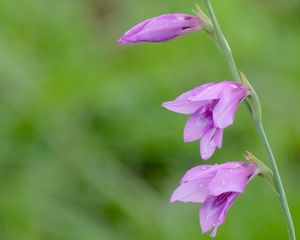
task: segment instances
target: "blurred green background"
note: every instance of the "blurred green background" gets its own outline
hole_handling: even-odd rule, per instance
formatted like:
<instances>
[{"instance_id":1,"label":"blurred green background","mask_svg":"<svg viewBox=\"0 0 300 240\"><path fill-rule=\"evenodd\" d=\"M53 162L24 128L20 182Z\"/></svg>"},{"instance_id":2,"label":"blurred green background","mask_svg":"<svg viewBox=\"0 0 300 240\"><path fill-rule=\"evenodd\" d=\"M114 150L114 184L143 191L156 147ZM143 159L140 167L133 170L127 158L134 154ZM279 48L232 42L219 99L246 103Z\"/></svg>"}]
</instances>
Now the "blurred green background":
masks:
<instances>
[{"instance_id":1,"label":"blurred green background","mask_svg":"<svg viewBox=\"0 0 300 240\"><path fill-rule=\"evenodd\" d=\"M173 99L182 92L208 81L230 80L231 76L223 57L206 33L197 33L162 44L145 44L130 46L118 46L115 41L129 28L140 21L156 15L179 12L192 13L194 1L170 0L139 1L135 0L105 1L99 0L0 0L0 218L0 240L154 240L210 239L207 235L201 235L198 219L199 204L169 203L169 198L185 171L191 167L202 163L199 156L198 142L183 144L182 131L187 117L167 111L160 106L162 102ZM222 1L214 0L214 5L224 32L231 44L237 63L257 89L262 101L265 127L281 169L297 232L300 232L300 113L299 109L300 95L300 2L296 0L232 0ZM260 177L252 182L230 210L226 223L219 230L217 239L243 240L258 239L288 239L280 207L276 197ZM249 117L246 107L242 105L239 110L234 125L225 130L223 149L216 152L210 163L225 161L242 160L242 152L249 150L266 162L266 157Z\"/></svg>"}]
</instances>

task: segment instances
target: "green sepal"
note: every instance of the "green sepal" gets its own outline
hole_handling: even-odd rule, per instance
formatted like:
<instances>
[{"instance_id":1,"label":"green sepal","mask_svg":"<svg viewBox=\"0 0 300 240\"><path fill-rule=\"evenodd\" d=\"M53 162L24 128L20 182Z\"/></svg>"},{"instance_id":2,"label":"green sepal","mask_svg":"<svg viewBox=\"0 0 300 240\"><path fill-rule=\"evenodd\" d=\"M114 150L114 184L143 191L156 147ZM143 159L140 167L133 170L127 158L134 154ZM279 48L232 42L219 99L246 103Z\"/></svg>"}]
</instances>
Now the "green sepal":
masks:
<instances>
[{"instance_id":1,"label":"green sepal","mask_svg":"<svg viewBox=\"0 0 300 240\"><path fill-rule=\"evenodd\" d=\"M208 33L212 35L214 32L214 28L211 20L204 12L199 5L195 4L196 10L193 10L193 12L197 15L201 22L203 22L203 30L204 30Z\"/></svg>"},{"instance_id":2,"label":"green sepal","mask_svg":"<svg viewBox=\"0 0 300 240\"><path fill-rule=\"evenodd\" d=\"M240 74L241 82L249 88L250 92L251 93L247 96L246 101L247 104L251 110L252 116L255 121L260 121L261 119L261 107L259 99L257 94L255 90L244 74L241 71Z\"/></svg>"},{"instance_id":3,"label":"green sepal","mask_svg":"<svg viewBox=\"0 0 300 240\"><path fill-rule=\"evenodd\" d=\"M259 173L258 175L264 178L266 182L270 185L273 191L279 196L279 193L277 192L274 180L274 178L272 170L266 166L263 162L259 160L251 153L247 151L246 150L246 154L244 154L245 159L251 163L255 164L258 168L259 169Z\"/></svg>"}]
</instances>

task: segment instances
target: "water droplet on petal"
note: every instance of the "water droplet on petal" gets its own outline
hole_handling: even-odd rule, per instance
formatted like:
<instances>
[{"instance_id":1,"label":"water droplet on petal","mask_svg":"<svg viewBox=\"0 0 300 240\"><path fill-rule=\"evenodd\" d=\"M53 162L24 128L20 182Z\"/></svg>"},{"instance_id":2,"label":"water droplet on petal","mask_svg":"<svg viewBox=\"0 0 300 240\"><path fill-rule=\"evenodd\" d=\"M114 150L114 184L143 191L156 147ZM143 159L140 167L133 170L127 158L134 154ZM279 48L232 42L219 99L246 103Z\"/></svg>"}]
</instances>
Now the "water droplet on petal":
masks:
<instances>
[{"instance_id":1,"label":"water droplet on petal","mask_svg":"<svg viewBox=\"0 0 300 240\"><path fill-rule=\"evenodd\" d=\"M214 164L214 166L217 166L219 164Z\"/></svg>"},{"instance_id":2,"label":"water droplet on petal","mask_svg":"<svg viewBox=\"0 0 300 240\"><path fill-rule=\"evenodd\" d=\"M200 188L203 187L203 184L200 184L199 186Z\"/></svg>"},{"instance_id":3,"label":"water droplet on petal","mask_svg":"<svg viewBox=\"0 0 300 240\"><path fill-rule=\"evenodd\" d=\"M234 172L230 169L227 171L230 173Z\"/></svg>"},{"instance_id":4,"label":"water droplet on petal","mask_svg":"<svg viewBox=\"0 0 300 240\"><path fill-rule=\"evenodd\" d=\"M207 168L204 166L202 166L201 169L204 170Z\"/></svg>"},{"instance_id":5,"label":"water droplet on petal","mask_svg":"<svg viewBox=\"0 0 300 240\"><path fill-rule=\"evenodd\" d=\"M239 87L234 84L230 84L230 85L233 89L237 89Z\"/></svg>"},{"instance_id":6,"label":"water droplet on petal","mask_svg":"<svg viewBox=\"0 0 300 240\"><path fill-rule=\"evenodd\" d=\"M222 186L226 186L226 182L224 181L222 181Z\"/></svg>"}]
</instances>

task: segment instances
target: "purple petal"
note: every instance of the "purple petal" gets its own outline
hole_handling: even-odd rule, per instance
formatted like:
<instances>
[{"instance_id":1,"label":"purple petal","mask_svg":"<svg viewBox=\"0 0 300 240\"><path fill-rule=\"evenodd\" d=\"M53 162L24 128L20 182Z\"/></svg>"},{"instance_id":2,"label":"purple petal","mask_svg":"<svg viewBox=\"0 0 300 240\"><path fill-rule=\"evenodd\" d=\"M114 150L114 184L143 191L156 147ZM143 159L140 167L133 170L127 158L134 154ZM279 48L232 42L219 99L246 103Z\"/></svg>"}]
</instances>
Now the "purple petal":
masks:
<instances>
[{"instance_id":1,"label":"purple petal","mask_svg":"<svg viewBox=\"0 0 300 240\"><path fill-rule=\"evenodd\" d=\"M233 203L237 197L238 197L239 193L234 193L230 192L217 196L211 196L206 199L200 210L200 222L201 228L203 233L210 231L213 227L213 230L210 236L215 237L217 230L220 225L224 223L226 216L226 214Z\"/></svg>"},{"instance_id":2,"label":"purple petal","mask_svg":"<svg viewBox=\"0 0 300 240\"><path fill-rule=\"evenodd\" d=\"M254 164L233 162L231 163L223 164L222 167L218 168L217 173L212 180L209 185L209 195L217 196L227 192L239 192L239 193L243 192L245 188L252 176L256 173L257 168Z\"/></svg>"},{"instance_id":3,"label":"purple petal","mask_svg":"<svg viewBox=\"0 0 300 240\"><path fill-rule=\"evenodd\" d=\"M202 25L198 17L186 14L165 14L159 16L148 19L137 25L125 33L123 37L118 41L121 44L129 44L145 42L158 42L167 41L180 36L193 32L200 30Z\"/></svg>"},{"instance_id":4,"label":"purple petal","mask_svg":"<svg viewBox=\"0 0 300 240\"><path fill-rule=\"evenodd\" d=\"M184 141L187 142L191 142L200 139L206 132L213 123L211 115L211 113L207 112L202 113L202 109L199 109L199 110L192 114L192 115L188 120L185 126L184 131Z\"/></svg>"},{"instance_id":5,"label":"purple petal","mask_svg":"<svg viewBox=\"0 0 300 240\"><path fill-rule=\"evenodd\" d=\"M184 93L179 96L174 100L163 103L162 106L171 111L172 111L183 114L191 114L202 107L206 104L207 104L207 101L193 101L189 100L189 97L194 96L198 94L210 86L215 84L213 83L207 83L202 85L188 91Z\"/></svg>"},{"instance_id":6,"label":"purple petal","mask_svg":"<svg viewBox=\"0 0 300 240\"><path fill-rule=\"evenodd\" d=\"M171 202L179 201L184 202L196 202L203 203L207 195L207 189L210 179L211 178L203 178L203 179L195 181L183 183L175 190L171 197Z\"/></svg>"},{"instance_id":7,"label":"purple petal","mask_svg":"<svg viewBox=\"0 0 300 240\"><path fill-rule=\"evenodd\" d=\"M217 128L217 129L214 136L214 140L217 147L220 148L222 147L223 131L223 129Z\"/></svg>"},{"instance_id":8,"label":"purple petal","mask_svg":"<svg viewBox=\"0 0 300 240\"><path fill-rule=\"evenodd\" d=\"M118 40L118 43L121 44L133 44L136 42L132 40L131 40L135 34L141 31L152 19L148 19L138 24L126 32L123 37Z\"/></svg>"},{"instance_id":9,"label":"purple petal","mask_svg":"<svg viewBox=\"0 0 300 240\"><path fill-rule=\"evenodd\" d=\"M190 102L179 100L181 101L175 100L173 101L165 102L161 105L165 108L171 111L183 114L191 114L193 113L202 107L205 103L206 102Z\"/></svg>"},{"instance_id":10,"label":"purple petal","mask_svg":"<svg viewBox=\"0 0 300 240\"><path fill-rule=\"evenodd\" d=\"M211 86L215 85L217 83L213 82L208 82L210 83L205 83L190 90L185 92L186 93L184 93L177 97L177 100L188 100L188 98L195 96L199 95L198 94Z\"/></svg>"},{"instance_id":11,"label":"purple petal","mask_svg":"<svg viewBox=\"0 0 300 240\"><path fill-rule=\"evenodd\" d=\"M180 185L173 193L171 198L171 202L177 201L188 202L203 202L207 194L207 189L211 180L213 179L217 171L218 167L214 165L200 165L202 166L197 166L193 168L186 172L186 173L180 181Z\"/></svg>"},{"instance_id":12,"label":"purple petal","mask_svg":"<svg viewBox=\"0 0 300 240\"><path fill-rule=\"evenodd\" d=\"M222 95L223 89L227 87L228 85L228 81L224 81L222 82L216 83L209 86L202 91L197 94L197 95L190 96L189 99L191 101L203 101L208 100L219 99Z\"/></svg>"},{"instance_id":13,"label":"purple petal","mask_svg":"<svg viewBox=\"0 0 300 240\"><path fill-rule=\"evenodd\" d=\"M186 182L195 181L199 180L203 178L208 178L212 179L215 175L217 171L218 167L219 166L211 165L201 165L194 167L186 172L186 173L183 177L180 182L181 184Z\"/></svg>"},{"instance_id":14,"label":"purple petal","mask_svg":"<svg viewBox=\"0 0 300 240\"><path fill-rule=\"evenodd\" d=\"M237 83L233 84L232 83L225 88L224 89L222 95L219 102L218 102L213 111L213 118L216 126L223 129L227 127L233 123L235 114L238 107L243 98L247 95L248 91L246 87L243 85Z\"/></svg>"},{"instance_id":15,"label":"purple petal","mask_svg":"<svg viewBox=\"0 0 300 240\"><path fill-rule=\"evenodd\" d=\"M216 128L211 128L208 132L204 134L205 135L201 138L200 145L200 153L203 160L206 160L210 158L213 154L217 146L215 141L214 140L214 135L216 131Z\"/></svg>"}]
</instances>

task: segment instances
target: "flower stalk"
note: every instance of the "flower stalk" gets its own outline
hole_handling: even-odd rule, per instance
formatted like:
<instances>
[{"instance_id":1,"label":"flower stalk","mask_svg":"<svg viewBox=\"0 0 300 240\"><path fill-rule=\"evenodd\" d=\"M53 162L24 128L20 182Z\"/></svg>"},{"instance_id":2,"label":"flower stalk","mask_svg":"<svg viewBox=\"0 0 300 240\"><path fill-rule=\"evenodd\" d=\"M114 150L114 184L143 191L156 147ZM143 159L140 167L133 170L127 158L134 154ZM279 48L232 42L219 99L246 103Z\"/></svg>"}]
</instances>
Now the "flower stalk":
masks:
<instances>
[{"instance_id":1,"label":"flower stalk","mask_svg":"<svg viewBox=\"0 0 300 240\"><path fill-rule=\"evenodd\" d=\"M236 66L235 61L233 57L231 49L226 39L221 30L220 26L216 17L212 6L210 2L210 0L204 0L209 13L210 18L211 18L214 29L213 33L212 34L213 38L217 41L217 43L224 55L226 59L229 66L231 72L235 81L240 82L241 82L241 78L238 70Z\"/></svg>"},{"instance_id":2,"label":"flower stalk","mask_svg":"<svg viewBox=\"0 0 300 240\"><path fill-rule=\"evenodd\" d=\"M288 203L285 192L277 165L276 161L271 148L268 140L263 127L262 121L255 121L255 125L263 144L269 158L274 176L274 180L276 189L279 194L279 199L284 213L285 219L288 229L289 235L289 239L292 240L296 240L296 237L292 217L290 212Z\"/></svg>"},{"instance_id":3,"label":"flower stalk","mask_svg":"<svg viewBox=\"0 0 300 240\"><path fill-rule=\"evenodd\" d=\"M259 99L252 86L250 89L252 93L247 100L247 105L252 112L252 118L258 132L260 138L267 153L272 169L274 176L274 180L276 189L279 195L280 202L284 215L288 230L290 240L296 240L296 238L293 221L291 215L288 204L285 192L275 158L264 130L260 114L260 108L260 104ZM231 50L227 41L222 32L212 6L210 0L204 0L206 6L208 11L209 17L211 18L214 29L212 33L213 38L215 39L218 45L223 53L228 64L231 72L235 81L240 82L244 82L236 66ZM251 102L251 97L255 99ZM254 112L258 112L259 114L253 114Z\"/></svg>"}]
</instances>

